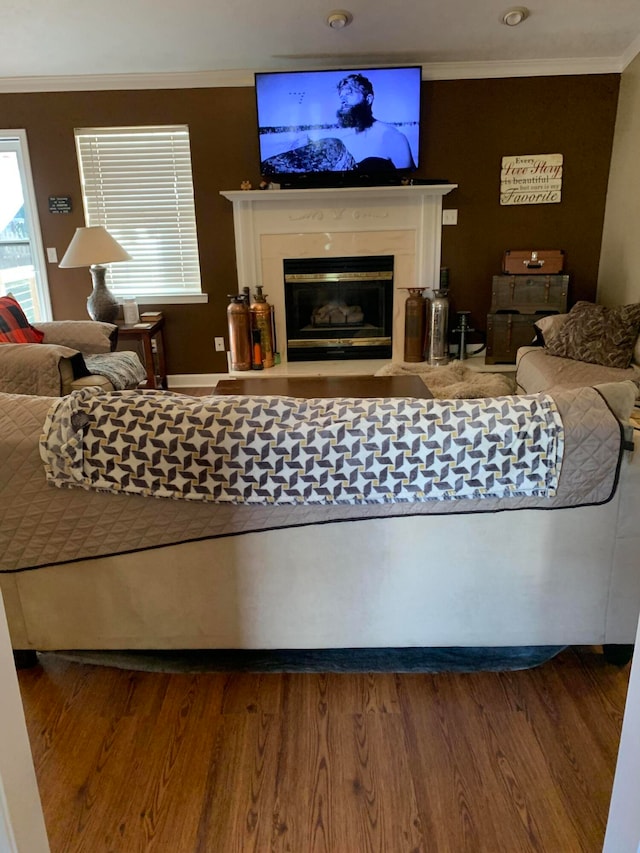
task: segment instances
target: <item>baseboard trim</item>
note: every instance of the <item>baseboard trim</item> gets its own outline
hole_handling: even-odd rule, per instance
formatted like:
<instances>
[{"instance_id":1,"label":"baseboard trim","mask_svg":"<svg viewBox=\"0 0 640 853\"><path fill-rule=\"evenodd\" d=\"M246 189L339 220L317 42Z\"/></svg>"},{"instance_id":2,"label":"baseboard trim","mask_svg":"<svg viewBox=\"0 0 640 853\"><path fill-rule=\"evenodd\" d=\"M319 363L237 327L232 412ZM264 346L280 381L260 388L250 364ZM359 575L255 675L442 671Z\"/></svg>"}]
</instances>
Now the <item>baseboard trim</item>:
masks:
<instances>
[{"instance_id":1,"label":"baseboard trim","mask_svg":"<svg viewBox=\"0 0 640 853\"><path fill-rule=\"evenodd\" d=\"M213 374L176 374L167 376L167 384L169 389L175 388L211 386L215 386L217 382L223 379L230 379L229 373L215 373Z\"/></svg>"}]
</instances>

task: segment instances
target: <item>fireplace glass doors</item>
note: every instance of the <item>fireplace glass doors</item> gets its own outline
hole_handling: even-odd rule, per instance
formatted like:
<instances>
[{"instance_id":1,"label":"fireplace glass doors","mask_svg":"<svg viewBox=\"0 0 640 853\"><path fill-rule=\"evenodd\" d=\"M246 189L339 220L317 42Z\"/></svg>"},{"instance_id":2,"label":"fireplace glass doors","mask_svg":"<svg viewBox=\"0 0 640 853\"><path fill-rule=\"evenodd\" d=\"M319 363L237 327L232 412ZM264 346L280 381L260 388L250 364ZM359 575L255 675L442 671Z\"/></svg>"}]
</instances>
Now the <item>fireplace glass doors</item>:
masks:
<instances>
[{"instance_id":1,"label":"fireplace glass doors","mask_svg":"<svg viewBox=\"0 0 640 853\"><path fill-rule=\"evenodd\" d=\"M304 259L284 259L284 266L287 354L288 361L310 361L330 359L380 359L392 357L393 256Z\"/></svg>"}]
</instances>

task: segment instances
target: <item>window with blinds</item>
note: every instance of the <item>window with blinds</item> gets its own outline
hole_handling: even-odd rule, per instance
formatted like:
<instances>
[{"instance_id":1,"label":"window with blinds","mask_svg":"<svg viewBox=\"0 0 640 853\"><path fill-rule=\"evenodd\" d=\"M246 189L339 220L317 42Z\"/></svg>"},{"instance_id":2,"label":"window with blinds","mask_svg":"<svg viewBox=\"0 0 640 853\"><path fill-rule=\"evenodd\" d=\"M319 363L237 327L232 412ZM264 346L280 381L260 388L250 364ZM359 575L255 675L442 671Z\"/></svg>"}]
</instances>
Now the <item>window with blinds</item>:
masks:
<instances>
[{"instance_id":1,"label":"window with blinds","mask_svg":"<svg viewBox=\"0 0 640 853\"><path fill-rule=\"evenodd\" d=\"M112 264L107 267L107 284L116 297L155 298L201 294L201 285L192 179L189 132L186 126L75 129L75 134L81 177L86 222L88 226L102 225L133 256L131 261Z\"/></svg>"}]
</instances>

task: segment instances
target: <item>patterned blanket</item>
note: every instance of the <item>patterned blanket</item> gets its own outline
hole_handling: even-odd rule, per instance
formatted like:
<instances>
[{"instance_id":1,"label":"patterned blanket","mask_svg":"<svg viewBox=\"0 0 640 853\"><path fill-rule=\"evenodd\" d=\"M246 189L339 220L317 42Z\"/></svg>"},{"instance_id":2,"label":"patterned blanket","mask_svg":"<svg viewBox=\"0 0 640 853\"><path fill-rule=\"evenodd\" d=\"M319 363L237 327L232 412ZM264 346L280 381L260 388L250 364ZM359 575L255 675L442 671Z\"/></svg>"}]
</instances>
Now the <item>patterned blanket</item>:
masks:
<instances>
[{"instance_id":1,"label":"patterned blanket","mask_svg":"<svg viewBox=\"0 0 640 853\"><path fill-rule=\"evenodd\" d=\"M120 351L101 354L91 354L84 357L86 366L90 373L106 376L116 390L122 390L128 388L134 388L148 377L146 372L137 354L131 351Z\"/></svg>"},{"instance_id":2,"label":"patterned blanket","mask_svg":"<svg viewBox=\"0 0 640 853\"><path fill-rule=\"evenodd\" d=\"M542 395L474 400L358 399L315 399L228 396L197 398L138 391L106 392L87 387L55 402L49 410L39 448L48 481L58 486L72 486L161 497L242 504L360 504L555 495L562 462L564 442L562 421L552 397Z\"/></svg>"}]
</instances>

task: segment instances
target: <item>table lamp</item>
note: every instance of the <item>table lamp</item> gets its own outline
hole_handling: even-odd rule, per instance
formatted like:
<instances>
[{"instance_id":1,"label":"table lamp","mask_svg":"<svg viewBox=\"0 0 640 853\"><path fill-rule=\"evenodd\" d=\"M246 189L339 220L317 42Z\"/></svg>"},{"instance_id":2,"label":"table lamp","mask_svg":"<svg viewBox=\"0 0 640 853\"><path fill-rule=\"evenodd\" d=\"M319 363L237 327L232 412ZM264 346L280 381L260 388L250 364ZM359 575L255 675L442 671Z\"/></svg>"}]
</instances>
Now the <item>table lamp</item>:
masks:
<instances>
[{"instance_id":1,"label":"table lamp","mask_svg":"<svg viewBox=\"0 0 640 853\"><path fill-rule=\"evenodd\" d=\"M105 280L106 264L116 262L131 260L131 256L107 231L103 226L93 226L91 227L78 227L59 265L60 268L68 268L89 267L93 284L93 290L87 300L87 310L92 320L114 323L118 315L119 309L118 302L108 288Z\"/></svg>"}]
</instances>

